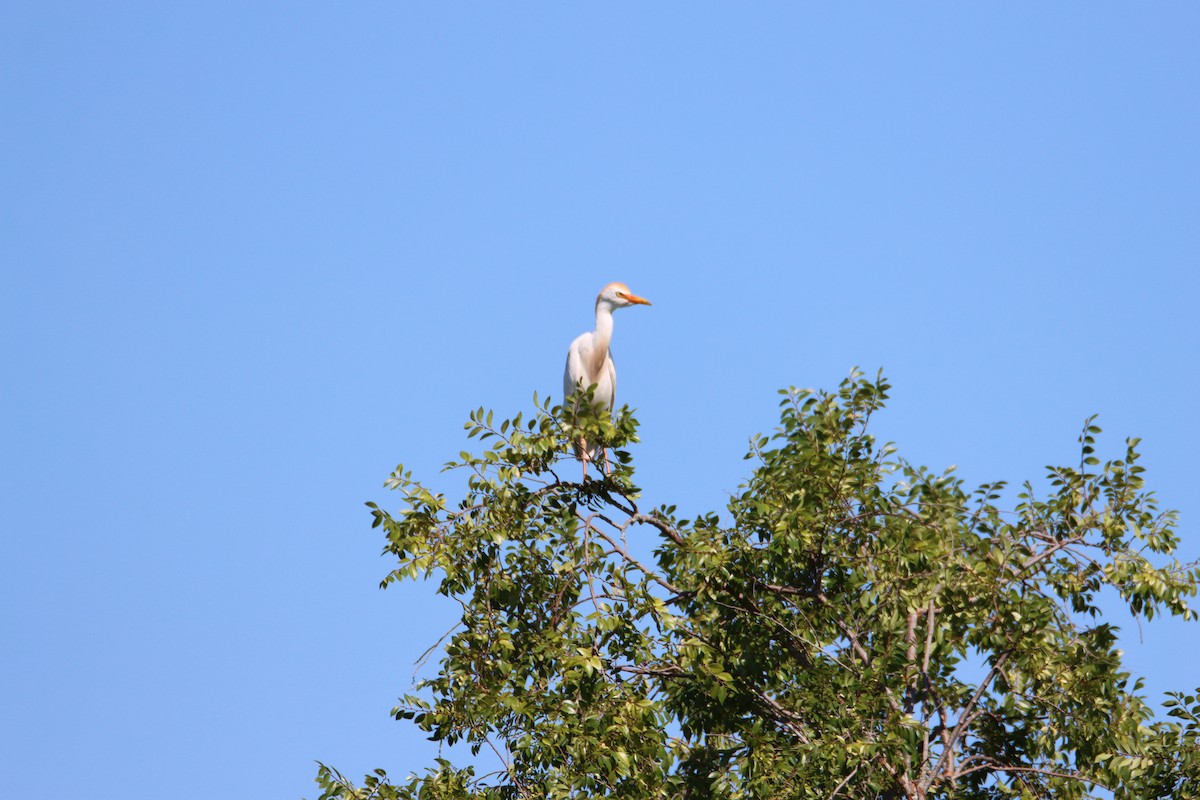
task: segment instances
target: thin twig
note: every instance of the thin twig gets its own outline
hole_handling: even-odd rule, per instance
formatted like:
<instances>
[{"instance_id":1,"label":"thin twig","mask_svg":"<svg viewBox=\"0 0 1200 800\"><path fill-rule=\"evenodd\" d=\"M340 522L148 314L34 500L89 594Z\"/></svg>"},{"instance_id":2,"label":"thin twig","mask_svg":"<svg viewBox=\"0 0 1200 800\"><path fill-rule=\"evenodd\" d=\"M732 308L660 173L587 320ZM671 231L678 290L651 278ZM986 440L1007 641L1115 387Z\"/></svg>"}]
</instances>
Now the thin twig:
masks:
<instances>
[{"instance_id":1,"label":"thin twig","mask_svg":"<svg viewBox=\"0 0 1200 800\"><path fill-rule=\"evenodd\" d=\"M414 664L414 668L411 679L414 684L416 683L417 673L426 662L432 653L452 634L461 626L462 622L457 622L417 659Z\"/></svg>"}]
</instances>

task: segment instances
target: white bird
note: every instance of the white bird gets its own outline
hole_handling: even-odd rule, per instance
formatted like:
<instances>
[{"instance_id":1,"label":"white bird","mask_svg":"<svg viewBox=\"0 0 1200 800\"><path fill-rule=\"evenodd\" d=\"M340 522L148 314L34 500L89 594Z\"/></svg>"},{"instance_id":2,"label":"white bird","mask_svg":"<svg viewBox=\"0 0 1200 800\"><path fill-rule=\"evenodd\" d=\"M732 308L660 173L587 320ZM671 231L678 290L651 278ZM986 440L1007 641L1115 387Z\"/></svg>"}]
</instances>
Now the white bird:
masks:
<instances>
[{"instance_id":1,"label":"white bird","mask_svg":"<svg viewBox=\"0 0 1200 800\"><path fill-rule=\"evenodd\" d=\"M595 308L595 330L581 334L570 344L564 375L564 397L569 398L574 394L583 392L594 385L593 404L596 408L611 411L615 402L616 379L615 365L609 347L613 330L612 312L616 309L636 305L651 305L650 301L631 293L625 283L613 282L604 287L597 297ZM576 457L582 460L586 479L587 461L595 459L594 449L581 439L576 446ZM609 471L608 455L604 451L605 473Z\"/></svg>"}]
</instances>

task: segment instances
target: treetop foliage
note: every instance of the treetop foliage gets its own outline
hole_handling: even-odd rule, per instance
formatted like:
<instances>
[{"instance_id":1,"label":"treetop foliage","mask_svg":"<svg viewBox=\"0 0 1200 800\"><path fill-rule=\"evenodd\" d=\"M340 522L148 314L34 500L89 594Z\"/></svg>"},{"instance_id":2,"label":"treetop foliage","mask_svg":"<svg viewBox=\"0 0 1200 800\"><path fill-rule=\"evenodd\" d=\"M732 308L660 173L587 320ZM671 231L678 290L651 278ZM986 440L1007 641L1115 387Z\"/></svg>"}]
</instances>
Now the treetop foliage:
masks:
<instances>
[{"instance_id":1,"label":"treetop foliage","mask_svg":"<svg viewBox=\"0 0 1200 800\"><path fill-rule=\"evenodd\" d=\"M1119 598L1135 618L1150 620L1162 612L1192 620L1200 569L1172 558L1179 541L1174 512L1159 510L1144 481L1135 438L1120 457L1100 462L1093 419L1083 425L1078 464L1048 468L1048 492L996 482L969 490L956 476L911 465L868 432L887 397L888 383L855 372L834 392L784 391L776 433L751 439L752 476L728 504L728 514L679 519L671 506L644 508L627 445L636 441L637 424L629 408L598 417L588 403L560 408L535 400L535 413L496 423L490 410L471 413L468 436L489 443L481 453L464 452L446 467L468 473L466 497L455 503L425 488L400 466L386 483L402 495L397 514L368 503L395 565L382 582L434 578L438 593L462 604L461 622L445 639L437 675L420 682L393 712L447 745L466 743L474 757L465 766L440 757L428 771L393 784L380 769L356 787L329 766L317 774L323 798L784 798L1089 798L1104 790L1121 799L1200 797L1200 703L1194 694L1171 695L1159 720L1123 666L1116 633L1098 603ZM582 435L614 450L612 475L579 481L571 444ZM656 547L630 546L652 536Z\"/></svg>"}]
</instances>

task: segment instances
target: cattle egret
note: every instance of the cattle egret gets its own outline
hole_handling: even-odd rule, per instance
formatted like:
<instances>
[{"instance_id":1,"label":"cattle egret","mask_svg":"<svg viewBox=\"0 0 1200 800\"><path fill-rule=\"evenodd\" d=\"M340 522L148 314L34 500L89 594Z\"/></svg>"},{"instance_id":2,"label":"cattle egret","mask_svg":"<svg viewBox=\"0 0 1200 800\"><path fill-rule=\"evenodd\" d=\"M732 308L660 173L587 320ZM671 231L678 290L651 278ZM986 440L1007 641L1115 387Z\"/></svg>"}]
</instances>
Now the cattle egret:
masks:
<instances>
[{"instance_id":1,"label":"cattle egret","mask_svg":"<svg viewBox=\"0 0 1200 800\"><path fill-rule=\"evenodd\" d=\"M595 307L595 330L581 334L570 344L564 376L564 397L568 398L577 393L582 393L594 385L593 404L595 408L611 411L614 406L616 385L616 370L609 346L613 330L612 312L616 309L636 305L651 305L650 301L631 293L625 283L613 282L604 287L597 297ZM576 457L582 461L586 480L587 462L596 458L594 448L581 438L575 448ZM603 455L605 474L609 474L609 464L606 451Z\"/></svg>"}]
</instances>

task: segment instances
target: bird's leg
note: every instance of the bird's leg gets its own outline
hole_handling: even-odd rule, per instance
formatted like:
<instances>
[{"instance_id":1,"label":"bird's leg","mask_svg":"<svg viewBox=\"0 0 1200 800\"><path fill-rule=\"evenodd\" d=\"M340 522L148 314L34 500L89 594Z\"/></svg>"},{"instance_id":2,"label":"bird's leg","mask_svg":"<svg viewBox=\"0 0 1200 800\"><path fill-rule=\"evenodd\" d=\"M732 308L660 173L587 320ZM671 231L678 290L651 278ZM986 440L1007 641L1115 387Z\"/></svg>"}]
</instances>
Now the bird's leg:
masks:
<instances>
[{"instance_id":1,"label":"bird's leg","mask_svg":"<svg viewBox=\"0 0 1200 800\"><path fill-rule=\"evenodd\" d=\"M582 467L582 481L586 483L587 477L587 467L590 456L587 447L587 443L585 438L581 437L579 441L579 457Z\"/></svg>"},{"instance_id":2,"label":"bird's leg","mask_svg":"<svg viewBox=\"0 0 1200 800\"><path fill-rule=\"evenodd\" d=\"M611 468L609 460L607 453L607 448L603 448L604 464L604 474L607 476L611 474Z\"/></svg>"}]
</instances>

